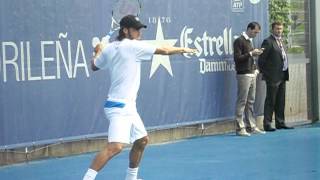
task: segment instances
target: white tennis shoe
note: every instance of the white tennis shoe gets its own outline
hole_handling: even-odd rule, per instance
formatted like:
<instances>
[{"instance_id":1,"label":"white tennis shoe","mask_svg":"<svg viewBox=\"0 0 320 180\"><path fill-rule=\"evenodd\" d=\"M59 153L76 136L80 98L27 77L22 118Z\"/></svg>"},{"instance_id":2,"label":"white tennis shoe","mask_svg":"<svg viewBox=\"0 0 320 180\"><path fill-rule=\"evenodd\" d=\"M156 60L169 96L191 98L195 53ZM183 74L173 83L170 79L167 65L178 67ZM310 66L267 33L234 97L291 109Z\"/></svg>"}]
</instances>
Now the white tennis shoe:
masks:
<instances>
[{"instance_id":1,"label":"white tennis shoe","mask_svg":"<svg viewBox=\"0 0 320 180\"><path fill-rule=\"evenodd\" d=\"M265 134L266 132L262 130L258 129L260 128L255 127L255 129L254 127L251 133L258 134Z\"/></svg>"},{"instance_id":2,"label":"white tennis shoe","mask_svg":"<svg viewBox=\"0 0 320 180\"><path fill-rule=\"evenodd\" d=\"M246 128L242 128L235 133L239 136L243 136L247 137L251 136L250 133L249 133L244 129Z\"/></svg>"}]
</instances>

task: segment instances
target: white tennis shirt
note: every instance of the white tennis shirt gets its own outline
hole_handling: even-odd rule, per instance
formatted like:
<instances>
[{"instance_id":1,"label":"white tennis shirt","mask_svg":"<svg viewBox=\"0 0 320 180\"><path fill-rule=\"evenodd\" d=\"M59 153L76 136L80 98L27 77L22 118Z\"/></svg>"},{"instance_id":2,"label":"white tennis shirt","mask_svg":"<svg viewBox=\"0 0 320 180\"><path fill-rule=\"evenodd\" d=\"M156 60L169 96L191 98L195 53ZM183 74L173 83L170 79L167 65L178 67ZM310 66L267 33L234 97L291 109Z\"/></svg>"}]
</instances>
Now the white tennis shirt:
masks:
<instances>
[{"instance_id":1,"label":"white tennis shirt","mask_svg":"<svg viewBox=\"0 0 320 180\"><path fill-rule=\"evenodd\" d=\"M101 69L109 69L111 84L108 94L108 100L113 101L126 103L129 102L135 102L140 85L140 81L141 61L147 60L151 60L153 55L156 51L156 47L146 43L136 40L123 39L122 41L116 41L109 44L103 50L101 54L95 61L95 66Z\"/></svg>"}]
</instances>

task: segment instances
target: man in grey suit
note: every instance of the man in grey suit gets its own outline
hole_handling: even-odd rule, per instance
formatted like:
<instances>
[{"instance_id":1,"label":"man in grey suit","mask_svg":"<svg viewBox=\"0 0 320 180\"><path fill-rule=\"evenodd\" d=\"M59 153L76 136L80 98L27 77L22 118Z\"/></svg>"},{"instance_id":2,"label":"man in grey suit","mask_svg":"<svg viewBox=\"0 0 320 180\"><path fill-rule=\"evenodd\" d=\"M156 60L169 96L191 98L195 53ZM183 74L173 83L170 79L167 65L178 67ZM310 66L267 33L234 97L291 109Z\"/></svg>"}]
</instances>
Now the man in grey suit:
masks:
<instances>
[{"instance_id":1,"label":"man in grey suit","mask_svg":"<svg viewBox=\"0 0 320 180\"><path fill-rule=\"evenodd\" d=\"M288 62L288 58L282 39L283 28L283 24L279 22L273 22L272 25L272 33L269 37L264 40L261 47L264 48L264 52L260 55L259 62L259 66L260 70L263 75L263 78L266 82L267 89L265 102L264 109L264 116L263 125L265 131L275 131L277 129L293 129L285 125L285 117L284 113L285 109L285 101L286 83L289 79ZM276 129L271 126L273 111L275 114L275 125Z\"/></svg>"}]
</instances>

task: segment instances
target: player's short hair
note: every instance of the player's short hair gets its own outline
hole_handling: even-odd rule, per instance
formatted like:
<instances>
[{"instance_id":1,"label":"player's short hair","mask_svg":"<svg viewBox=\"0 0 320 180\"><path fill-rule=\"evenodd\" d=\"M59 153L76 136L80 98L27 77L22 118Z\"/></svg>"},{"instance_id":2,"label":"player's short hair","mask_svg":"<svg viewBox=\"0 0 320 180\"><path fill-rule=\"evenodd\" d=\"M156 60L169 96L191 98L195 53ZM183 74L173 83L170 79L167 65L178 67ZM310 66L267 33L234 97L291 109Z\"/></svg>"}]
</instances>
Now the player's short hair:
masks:
<instances>
[{"instance_id":1,"label":"player's short hair","mask_svg":"<svg viewBox=\"0 0 320 180\"><path fill-rule=\"evenodd\" d=\"M260 31L261 27L259 23L257 22L250 22L247 26L247 30L250 30L248 29L252 30L256 28L257 26Z\"/></svg>"},{"instance_id":2,"label":"player's short hair","mask_svg":"<svg viewBox=\"0 0 320 180\"><path fill-rule=\"evenodd\" d=\"M272 30L273 28L274 30L275 26L283 26L283 23L278 21L274 22L273 22L271 26L272 26Z\"/></svg>"}]
</instances>

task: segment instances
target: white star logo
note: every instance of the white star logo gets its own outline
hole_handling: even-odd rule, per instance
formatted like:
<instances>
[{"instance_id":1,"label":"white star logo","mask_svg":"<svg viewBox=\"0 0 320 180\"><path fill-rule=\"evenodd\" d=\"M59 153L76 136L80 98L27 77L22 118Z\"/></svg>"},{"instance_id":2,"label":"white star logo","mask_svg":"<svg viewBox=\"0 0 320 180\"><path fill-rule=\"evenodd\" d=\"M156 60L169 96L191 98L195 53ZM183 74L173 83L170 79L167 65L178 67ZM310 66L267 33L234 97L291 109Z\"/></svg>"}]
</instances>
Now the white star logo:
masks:
<instances>
[{"instance_id":1,"label":"white star logo","mask_svg":"<svg viewBox=\"0 0 320 180\"><path fill-rule=\"evenodd\" d=\"M171 67L170 60L168 55L154 55L152 61L150 73L149 77L150 79L161 64L168 72L172 77L173 75ZM157 30L156 35L156 39L154 40L144 40L148 43L150 43L158 47L161 46L174 46L177 41L177 39L166 39L165 41L164 37L160 18L158 18Z\"/></svg>"}]
</instances>

